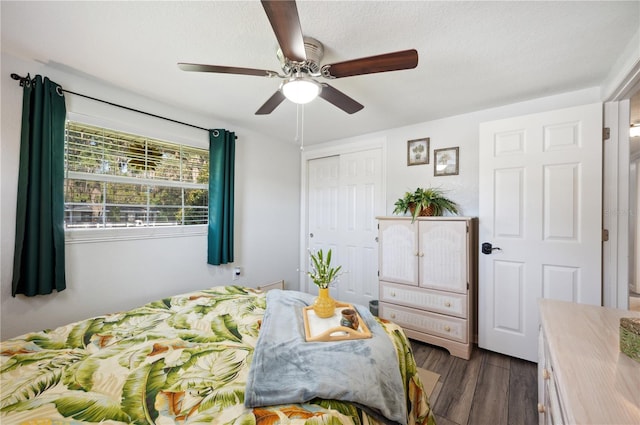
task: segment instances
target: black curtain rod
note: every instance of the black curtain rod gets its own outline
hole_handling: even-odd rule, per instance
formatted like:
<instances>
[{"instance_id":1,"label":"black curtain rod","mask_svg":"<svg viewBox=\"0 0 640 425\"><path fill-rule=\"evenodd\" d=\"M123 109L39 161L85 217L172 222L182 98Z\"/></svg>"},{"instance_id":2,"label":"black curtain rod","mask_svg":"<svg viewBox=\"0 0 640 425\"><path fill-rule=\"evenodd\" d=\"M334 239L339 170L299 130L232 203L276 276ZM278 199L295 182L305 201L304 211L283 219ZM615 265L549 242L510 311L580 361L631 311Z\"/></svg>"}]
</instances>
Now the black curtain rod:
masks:
<instances>
[{"instance_id":1,"label":"black curtain rod","mask_svg":"<svg viewBox=\"0 0 640 425\"><path fill-rule=\"evenodd\" d=\"M142 114L153 117L198 129L203 130L208 132L209 129L172 119L136 109L100 99L68 90L61 88L62 92L64 92L106 104ZM30 74L27 75L27 77L22 77L12 72L11 77L13 79L19 81L20 86L23 86L31 81Z\"/></svg>"}]
</instances>

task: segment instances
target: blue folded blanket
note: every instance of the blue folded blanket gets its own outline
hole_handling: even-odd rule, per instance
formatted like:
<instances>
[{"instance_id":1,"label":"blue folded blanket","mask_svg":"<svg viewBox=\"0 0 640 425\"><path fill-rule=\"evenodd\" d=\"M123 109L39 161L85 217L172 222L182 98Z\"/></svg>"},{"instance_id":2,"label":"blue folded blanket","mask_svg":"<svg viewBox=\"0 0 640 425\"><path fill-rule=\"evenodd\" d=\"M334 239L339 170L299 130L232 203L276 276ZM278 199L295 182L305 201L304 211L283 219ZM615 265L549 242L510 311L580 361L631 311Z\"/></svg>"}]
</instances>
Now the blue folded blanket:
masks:
<instances>
[{"instance_id":1,"label":"blue folded blanket","mask_svg":"<svg viewBox=\"0 0 640 425\"><path fill-rule=\"evenodd\" d=\"M388 423L407 424L407 407L395 349L389 337L368 310L361 306L354 306L371 331L373 338L332 342L306 342L302 309L313 303L314 295L294 291L271 290L267 295L267 306L250 368L245 395L245 406L254 407L307 402L315 398L339 400L352 402Z\"/></svg>"}]
</instances>

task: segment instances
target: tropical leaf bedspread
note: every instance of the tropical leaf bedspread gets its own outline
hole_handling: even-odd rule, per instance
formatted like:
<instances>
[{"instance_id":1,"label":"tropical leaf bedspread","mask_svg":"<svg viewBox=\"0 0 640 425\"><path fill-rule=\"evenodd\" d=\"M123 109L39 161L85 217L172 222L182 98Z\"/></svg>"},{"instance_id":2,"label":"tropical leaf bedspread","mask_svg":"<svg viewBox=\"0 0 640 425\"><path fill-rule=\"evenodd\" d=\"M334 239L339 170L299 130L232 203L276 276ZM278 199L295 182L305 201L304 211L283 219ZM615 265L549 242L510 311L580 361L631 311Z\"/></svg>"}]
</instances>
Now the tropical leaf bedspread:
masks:
<instances>
[{"instance_id":1,"label":"tropical leaf bedspread","mask_svg":"<svg viewBox=\"0 0 640 425\"><path fill-rule=\"evenodd\" d=\"M354 405L344 401L315 399L308 403L250 408L244 407L244 393L250 366L266 305L265 294L252 289L234 286L222 286L163 299L129 311L91 318L52 330L30 333L0 343L0 423L10 425L76 425L88 423L117 424L258 424L379 424L376 420ZM419 378L410 346L402 330L393 323L380 321L396 348L407 404L408 424L435 424Z\"/></svg>"}]
</instances>

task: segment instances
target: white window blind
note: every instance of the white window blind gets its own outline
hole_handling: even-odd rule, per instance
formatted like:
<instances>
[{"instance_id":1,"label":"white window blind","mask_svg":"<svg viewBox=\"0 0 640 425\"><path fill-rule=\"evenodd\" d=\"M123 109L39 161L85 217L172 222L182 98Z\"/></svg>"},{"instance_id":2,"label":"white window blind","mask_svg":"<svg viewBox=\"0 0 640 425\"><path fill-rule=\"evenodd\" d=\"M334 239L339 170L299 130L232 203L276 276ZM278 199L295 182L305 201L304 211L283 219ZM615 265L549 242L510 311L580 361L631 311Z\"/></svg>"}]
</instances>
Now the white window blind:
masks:
<instances>
[{"instance_id":1,"label":"white window blind","mask_svg":"<svg viewBox=\"0 0 640 425\"><path fill-rule=\"evenodd\" d=\"M208 150L148 138L67 120L65 132L65 229L141 227L146 226L176 226L206 224L208 220L208 183L209 155Z\"/></svg>"}]
</instances>

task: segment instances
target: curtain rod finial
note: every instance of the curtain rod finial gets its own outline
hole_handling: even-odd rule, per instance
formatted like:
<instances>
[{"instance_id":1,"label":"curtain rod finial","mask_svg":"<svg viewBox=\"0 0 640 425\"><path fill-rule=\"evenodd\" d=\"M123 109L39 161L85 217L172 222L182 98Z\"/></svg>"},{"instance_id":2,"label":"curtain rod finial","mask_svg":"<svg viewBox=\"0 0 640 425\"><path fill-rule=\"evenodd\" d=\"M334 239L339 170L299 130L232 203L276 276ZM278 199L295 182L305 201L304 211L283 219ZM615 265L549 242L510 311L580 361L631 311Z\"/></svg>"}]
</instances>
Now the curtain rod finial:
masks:
<instances>
[{"instance_id":1,"label":"curtain rod finial","mask_svg":"<svg viewBox=\"0 0 640 425\"><path fill-rule=\"evenodd\" d=\"M15 73L11 73L10 75L12 79L13 79L20 82L20 86L24 86L24 84L30 82L30 73L29 75L28 73L26 77L23 77Z\"/></svg>"}]
</instances>

